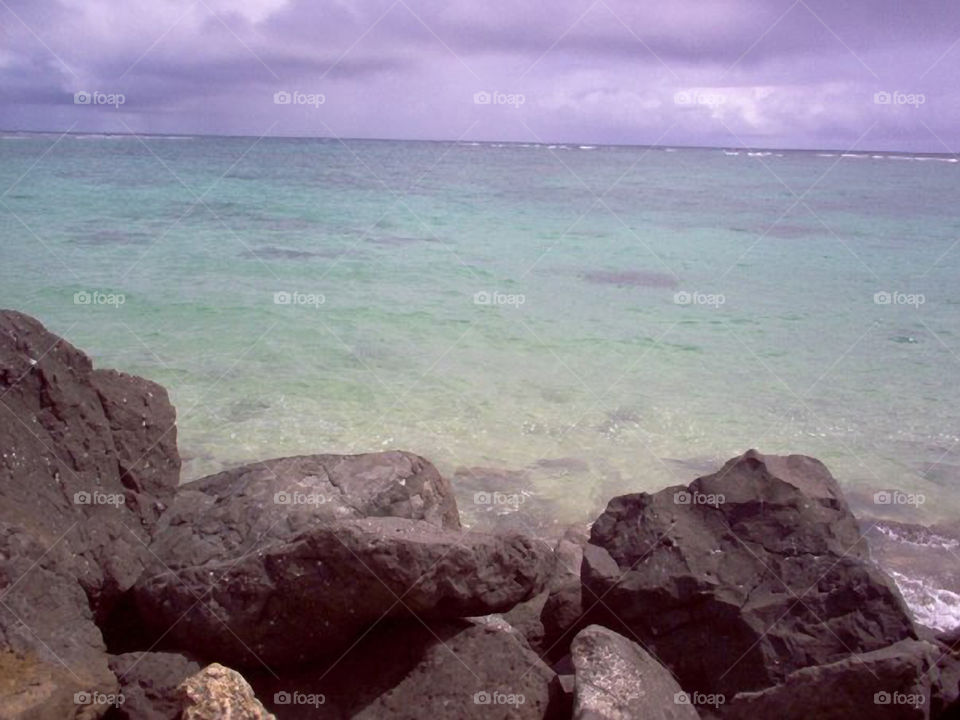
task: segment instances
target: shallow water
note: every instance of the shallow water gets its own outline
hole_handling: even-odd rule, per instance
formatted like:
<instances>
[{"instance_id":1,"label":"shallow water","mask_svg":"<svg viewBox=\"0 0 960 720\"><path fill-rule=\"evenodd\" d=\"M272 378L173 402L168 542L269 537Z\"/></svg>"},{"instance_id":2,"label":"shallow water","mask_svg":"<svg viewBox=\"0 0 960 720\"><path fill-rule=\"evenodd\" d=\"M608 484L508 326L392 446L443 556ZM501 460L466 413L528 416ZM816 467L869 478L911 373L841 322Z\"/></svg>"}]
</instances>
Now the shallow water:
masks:
<instances>
[{"instance_id":1,"label":"shallow water","mask_svg":"<svg viewBox=\"0 0 960 720\"><path fill-rule=\"evenodd\" d=\"M512 508L476 501L473 494L493 489L522 499L526 523L586 523L613 494L685 482L747 448L813 454L826 462L854 500L882 515L928 521L954 516L960 506L958 308L960 166L948 158L844 158L835 153L726 154L720 150L570 147L234 138L151 139L33 136L0 145L0 303L34 315L105 365L149 377L167 386L178 409L185 480L253 459L301 453L410 449L431 459L457 482L467 521L511 515ZM878 503L874 493L892 488L915 499L913 504Z\"/></svg>"}]
</instances>

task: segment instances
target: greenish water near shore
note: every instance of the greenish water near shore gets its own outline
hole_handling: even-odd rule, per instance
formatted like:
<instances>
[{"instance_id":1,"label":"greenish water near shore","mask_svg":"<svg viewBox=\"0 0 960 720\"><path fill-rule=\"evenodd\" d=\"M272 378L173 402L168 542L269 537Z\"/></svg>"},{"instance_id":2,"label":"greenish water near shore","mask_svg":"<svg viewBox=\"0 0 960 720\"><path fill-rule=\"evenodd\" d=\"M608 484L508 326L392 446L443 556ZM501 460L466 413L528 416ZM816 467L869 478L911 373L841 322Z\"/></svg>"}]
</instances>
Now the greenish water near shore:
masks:
<instances>
[{"instance_id":1,"label":"greenish water near shore","mask_svg":"<svg viewBox=\"0 0 960 720\"><path fill-rule=\"evenodd\" d=\"M0 143L0 304L34 315L105 365L145 376L166 385L177 408L185 480L250 460L300 453L407 449L425 455L466 487L528 493L529 507L566 522L585 521L614 493L681 483L746 448L817 455L832 468L855 503L882 513L937 518L960 510L959 284L960 167L949 158L802 152L730 155L720 150L599 147L220 138L7 137ZM924 496L924 505L900 508L874 504L873 493L887 488Z\"/></svg>"}]
</instances>

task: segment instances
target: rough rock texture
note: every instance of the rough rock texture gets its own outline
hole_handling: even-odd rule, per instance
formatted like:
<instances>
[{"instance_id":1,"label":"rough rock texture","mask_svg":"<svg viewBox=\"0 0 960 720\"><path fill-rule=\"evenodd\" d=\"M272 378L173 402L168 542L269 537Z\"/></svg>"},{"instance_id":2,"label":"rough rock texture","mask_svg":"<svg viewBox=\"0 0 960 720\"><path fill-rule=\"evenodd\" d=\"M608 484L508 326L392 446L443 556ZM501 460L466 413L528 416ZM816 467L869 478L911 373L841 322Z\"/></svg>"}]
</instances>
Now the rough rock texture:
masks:
<instances>
[{"instance_id":1,"label":"rough rock texture","mask_svg":"<svg viewBox=\"0 0 960 720\"><path fill-rule=\"evenodd\" d=\"M85 593L73 574L74 561L58 546L50 550L25 531L0 521L0 650L2 654L0 679L0 718L41 718L98 717L107 707L85 708L74 702L74 694L86 692L108 695L117 693L117 683L107 664L106 649L100 632L94 623Z\"/></svg>"},{"instance_id":2,"label":"rough rock texture","mask_svg":"<svg viewBox=\"0 0 960 720\"><path fill-rule=\"evenodd\" d=\"M218 664L211 664L196 674L184 680L178 689L181 706L181 720L276 720L276 716L268 712L255 696L251 687L238 672Z\"/></svg>"},{"instance_id":3,"label":"rough rock texture","mask_svg":"<svg viewBox=\"0 0 960 720\"><path fill-rule=\"evenodd\" d=\"M567 653L571 642L579 626L583 624L584 607L582 595L581 570L583 555L583 547L586 543L586 538L581 538L578 533L568 532L557 544L554 550L556 562L555 569L549 581L548 596L544 604L540 615L543 631L541 645L543 653L553 659L558 659ZM588 607L597 600L591 596L588 600Z\"/></svg>"},{"instance_id":4,"label":"rough rock texture","mask_svg":"<svg viewBox=\"0 0 960 720\"><path fill-rule=\"evenodd\" d=\"M390 451L355 455L313 455L271 459L228 470L184 485L178 494L176 507L165 524L168 530L179 524L217 526L225 537L239 532L247 536L254 527L262 529L296 515L317 515L326 520L389 516L425 521L438 527L458 529L460 524L457 506L450 484L428 460L408 452ZM206 535L210 542L229 542L229 537L216 538L208 531Z\"/></svg>"},{"instance_id":5,"label":"rough rock texture","mask_svg":"<svg viewBox=\"0 0 960 720\"><path fill-rule=\"evenodd\" d=\"M343 657L276 679L265 672L250 680L267 705L282 720L310 720L348 717L369 720L411 720L425 718L458 718L482 720L490 718L557 718L557 703L562 703L561 690L555 676L513 627L495 618L420 623L415 620L380 624Z\"/></svg>"},{"instance_id":6,"label":"rough rock texture","mask_svg":"<svg viewBox=\"0 0 960 720\"><path fill-rule=\"evenodd\" d=\"M782 684L757 692L740 693L721 708L722 717L728 720L752 720L756 718L775 718L779 720L846 720L850 718L868 718L878 720L915 718L925 720L931 717L931 699L939 678L934 664L939 654L938 648L930 643L908 640L868 653L854 655L834 663L797 670L786 677Z\"/></svg>"},{"instance_id":7,"label":"rough rock texture","mask_svg":"<svg viewBox=\"0 0 960 720\"><path fill-rule=\"evenodd\" d=\"M574 720L629 720L633 718L643 718L647 720L696 720L699 716L686 695L669 672L637 644L608 629L594 625L579 632L570 647L575 674Z\"/></svg>"},{"instance_id":8,"label":"rough rock texture","mask_svg":"<svg viewBox=\"0 0 960 720\"><path fill-rule=\"evenodd\" d=\"M76 559L75 570L97 614L132 584L143 567L148 529L163 502L170 498L178 483L180 462L176 447L175 413L162 386L112 371L95 371L89 358L67 342L46 331L39 322L20 313L0 311L0 415L4 416L0 429L0 520L25 528L47 547L58 540Z\"/></svg>"},{"instance_id":9,"label":"rough rock texture","mask_svg":"<svg viewBox=\"0 0 960 720\"><path fill-rule=\"evenodd\" d=\"M369 624L408 609L425 618L445 619L502 612L540 592L554 560L548 545L522 536L492 536L444 530L425 521L386 517L331 522L318 513L291 514L256 535L246 525L232 536L222 524L199 522L185 529L174 516L168 520L176 530L169 535L162 527L151 549L162 563L143 577L135 589L140 616L159 634L168 633L166 642L210 659L225 660L237 666L286 666L337 653L348 645ZM198 537L181 532L192 527Z\"/></svg>"},{"instance_id":10,"label":"rough rock texture","mask_svg":"<svg viewBox=\"0 0 960 720\"><path fill-rule=\"evenodd\" d=\"M201 670L201 665L177 653L134 652L111 656L108 665L118 678L124 701L117 709L116 717L132 720L178 720L181 708L178 688L183 681Z\"/></svg>"},{"instance_id":11,"label":"rough rock texture","mask_svg":"<svg viewBox=\"0 0 960 720\"><path fill-rule=\"evenodd\" d=\"M865 543L834 479L820 461L804 456L775 457L751 451L728 462L719 472L696 480L687 487L672 487L652 495L644 493L614 498L592 528L590 545L585 549L582 578L587 589L603 600L603 607L615 616L596 619L616 629L622 621L672 670L686 690L733 695L739 691L761 689L773 685L798 668L834 662L853 652L868 652L903 639L916 639L916 633L902 599L890 580L869 561Z\"/></svg>"},{"instance_id":12,"label":"rough rock texture","mask_svg":"<svg viewBox=\"0 0 960 720\"><path fill-rule=\"evenodd\" d=\"M4 717L97 717L108 711L105 703L74 703L74 694L111 695L117 691L116 679L108 669L103 638L94 621L103 621L145 566L150 528L178 483L180 462L176 449L175 415L163 387L119 373L93 370L90 358L25 314L0 310L0 602L0 650L6 670L0 696L0 714Z\"/></svg>"}]
</instances>

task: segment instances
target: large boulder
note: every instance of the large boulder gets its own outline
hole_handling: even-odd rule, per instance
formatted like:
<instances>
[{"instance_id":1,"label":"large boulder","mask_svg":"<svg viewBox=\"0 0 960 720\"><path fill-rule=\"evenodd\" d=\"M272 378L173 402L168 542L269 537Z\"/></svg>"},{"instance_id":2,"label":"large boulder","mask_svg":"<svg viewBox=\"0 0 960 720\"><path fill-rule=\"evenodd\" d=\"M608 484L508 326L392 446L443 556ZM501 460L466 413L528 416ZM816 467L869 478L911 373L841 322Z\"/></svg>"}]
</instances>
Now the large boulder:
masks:
<instances>
[{"instance_id":1,"label":"large boulder","mask_svg":"<svg viewBox=\"0 0 960 720\"><path fill-rule=\"evenodd\" d=\"M479 720L502 717L537 720L556 715L562 692L555 676L514 628L496 617L437 622L397 621L380 623L342 656L275 678L265 671L249 678L266 705L281 720L318 720L347 717L374 720L413 720L423 718L459 718Z\"/></svg>"},{"instance_id":2,"label":"large boulder","mask_svg":"<svg viewBox=\"0 0 960 720\"><path fill-rule=\"evenodd\" d=\"M574 720L628 720L632 718L642 718L650 720L698 720L699 715L691 703L689 697L665 668L634 642L604 627L592 625L578 633L571 646L571 655L575 673Z\"/></svg>"},{"instance_id":3,"label":"large boulder","mask_svg":"<svg viewBox=\"0 0 960 720\"><path fill-rule=\"evenodd\" d=\"M502 612L539 593L553 564L552 552L544 543L517 535L497 536L460 532L450 489L426 460L397 451L366 456L316 456L278 460L224 473L184 486L160 520L150 550L156 562L134 588L140 618L170 647L190 650L206 658L240 666L289 666L338 653L375 621L409 610L424 618L443 619Z\"/></svg>"},{"instance_id":4,"label":"large boulder","mask_svg":"<svg viewBox=\"0 0 960 720\"><path fill-rule=\"evenodd\" d=\"M112 371L93 370L90 358L28 316L10 311L0 311L0 486L0 650L9 673L0 698L0 713L5 717L98 717L106 712L118 686L108 668L104 640L95 622L103 622L145 567L151 528L178 485L180 461L176 448L175 414L163 388L151 382Z\"/></svg>"},{"instance_id":5,"label":"large boulder","mask_svg":"<svg viewBox=\"0 0 960 720\"><path fill-rule=\"evenodd\" d=\"M46 545L62 544L76 560L74 571L86 591L96 614L101 617L121 593L130 588L144 566L150 527L179 484L180 462L176 447L175 413L162 386L117 372L94 370L87 356L28 316L8 310L0 313L0 413L6 416L0 427L0 520L25 529Z\"/></svg>"},{"instance_id":6,"label":"large boulder","mask_svg":"<svg viewBox=\"0 0 960 720\"><path fill-rule=\"evenodd\" d=\"M740 693L719 708L724 720L751 720L755 718L776 718L780 720L806 720L813 718L828 720L846 720L850 718L868 718L872 720L927 720L938 715L931 713L931 700L938 692L936 685L939 678L935 665L940 652L937 646L926 642L905 640L888 647L861 654L856 654L830 664L803 668L786 676L782 683L761 691Z\"/></svg>"},{"instance_id":7,"label":"large boulder","mask_svg":"<svg viewBox=\"0 0 960 720\"><path fill-rule=\"evenodd\" d=\"M687 487L671 487L655 494L642 493L614 498L592 528L590 544L585 549L582 577L586 589L596 597L597 620L617 629L623 622L678 678L686 691L733 696L736 692L770 687L800 668L834 662L852 653L868 652L916 635L910 616L895 586L869 559L866 544L834 478L820 461L804 456L765 456L752 450L726 463L719 472L697 479Z\"/></svg>"}]
</instances>

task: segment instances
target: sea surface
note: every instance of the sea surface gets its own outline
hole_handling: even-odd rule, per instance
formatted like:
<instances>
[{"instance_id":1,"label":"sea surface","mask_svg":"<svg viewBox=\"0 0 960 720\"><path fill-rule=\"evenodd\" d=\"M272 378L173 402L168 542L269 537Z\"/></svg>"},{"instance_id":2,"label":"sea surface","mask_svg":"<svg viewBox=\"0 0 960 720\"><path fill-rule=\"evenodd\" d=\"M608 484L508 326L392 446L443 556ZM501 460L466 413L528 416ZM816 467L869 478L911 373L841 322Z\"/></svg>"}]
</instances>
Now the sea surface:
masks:
<instances>
[{"instance_id":1,"label":"sea surface","mask_svg":"<svg viewBox=\"0 0 960 720\"><path fill-rule=\"evenodd\" d=\"M836 474L858 514L908 523L955 523L960 504L960 167L955 156L882 153L256 138L142 137L0 133L0 305L29 313L91 355L97 364L145 376L166 386L178 410L184 481L256 459L303 453L405 449L423 454L454 480L467 522L588 523L614 494L685 483L747 449L816 455Z\"/></svg>"}]
</instances>

